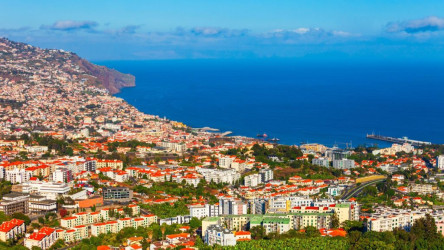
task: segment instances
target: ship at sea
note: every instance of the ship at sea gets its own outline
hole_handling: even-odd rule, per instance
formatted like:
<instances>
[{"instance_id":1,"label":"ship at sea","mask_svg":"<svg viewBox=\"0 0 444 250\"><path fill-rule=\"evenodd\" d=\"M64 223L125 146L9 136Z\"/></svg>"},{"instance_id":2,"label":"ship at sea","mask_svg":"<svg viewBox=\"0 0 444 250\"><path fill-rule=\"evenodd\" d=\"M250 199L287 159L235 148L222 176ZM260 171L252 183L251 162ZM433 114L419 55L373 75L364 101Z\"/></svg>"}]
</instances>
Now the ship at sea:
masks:
<instances>
[{"instance_id":1,"label":"ship at sea","mask_svg":"<svg viewBox=\"0 0 444 250\"><path fill-rule=\"evenodd\" d=\"M276 143L280 141L281 140L277 138L274 138L266 140L272 142Z\"/></svg>"}]
</instances>

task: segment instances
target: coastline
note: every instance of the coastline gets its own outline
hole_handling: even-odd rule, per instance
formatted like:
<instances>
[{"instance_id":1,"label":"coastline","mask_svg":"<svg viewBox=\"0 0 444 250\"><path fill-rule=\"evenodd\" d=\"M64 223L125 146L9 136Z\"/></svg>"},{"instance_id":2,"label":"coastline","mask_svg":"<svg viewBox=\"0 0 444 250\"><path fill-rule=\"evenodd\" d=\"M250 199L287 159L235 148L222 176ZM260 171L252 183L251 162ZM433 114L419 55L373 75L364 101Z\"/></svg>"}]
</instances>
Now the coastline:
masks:
<instances>
[{"instance_id":1,"label":"coastline","mask_svg":"<svg viewBox=\"0 0 444 250\"><path fill-rule=\"evenodd\" d=\"M444 138L440 118L435 116L443 105L439 103L438 92L430 92L429 87L433 86L440 90L439 78L430 79L426 85L422 82L423 75L430 74L429 70L423 66L414 76L404 73L411 68L391 68L386 65L366 65L370 70L381 71L375 76L363 74L367 71L359 66L352 72L337 65L333 70L327 67L316 69L311 66L282 64L282 70L267 70L269 61L234 63L236 67L224 62L190 60L187 65L184 61L145 61L131 62L125 61L101 62L102 64L137 76L137 86L133 88L125 88L115 96L120 97L143 112L183 122L192 127L199 128L207 126L220 129L220 131L233 131L235 135L242 135L252 138L261 133L267 133L271 138L275 137L281 139L280 143L289 145L315 142L330 146L337 145L344 148L348 142L354 146L365 144L370 145L377 144L383 146L388 145L381 142L366 139L366 134L371 132L399 138L405 136L418 140L444 143ZM323 72L330 77L312 76L316 71ZM400 91L400 87L405 85L403 78L411 83ZM378 100L374 99L374 92L382 93ZM387 73L395 71L397 80L393 81L394 76ZM394 91L400 92L394 96L388 95ZM407 103L411 103L409 110L404 108ZM338 91L337 95L330 95L331 91ZM177 76L171 76L172 69ZM284 79L296 79L288 82ZM374 118L379 117L383 123ZM425 124L429 127L423 130ZM282 97L277 100L274 96Z\"/></svg>"}]
</instances>

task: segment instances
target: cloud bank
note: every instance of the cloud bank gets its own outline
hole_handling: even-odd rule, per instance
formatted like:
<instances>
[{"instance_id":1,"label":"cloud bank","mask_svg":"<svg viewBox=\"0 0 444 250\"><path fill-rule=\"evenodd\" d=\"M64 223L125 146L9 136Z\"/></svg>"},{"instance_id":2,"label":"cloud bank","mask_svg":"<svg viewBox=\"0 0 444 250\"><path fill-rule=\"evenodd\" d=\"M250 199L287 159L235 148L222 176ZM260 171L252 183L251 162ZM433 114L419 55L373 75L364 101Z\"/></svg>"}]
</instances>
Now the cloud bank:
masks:
<instances>
[{"instance_id":1,"label":"cloud bank","mask_svg":"<svg viewBox=\"0 0 444 250\"><path fill-rule=\"evenodd\" d=\"M13 40L25 42L45 48L58 48L75 52L89 59L99 60L140 59L162 59L211 58L243 58L266 57L304 57L308 55L318 54L327 55L333 58L340 57L344 55L373 57L378 55L383 58L390 58L390 55L404 56L412 54L411 50L429 56L436 56L436 51L444 48L442 41L444 32L436 32L444 29L444 20L437 17L428 18L398 22L392 22L386 25L385 29L381 29L380 34L366 35L340 30L331 30L318 27L298 27L287 29L278 28L273 30L259 32L247 29L234 29L223 27L200 26L192 27L179 27L164 31L153 31L140 24L129 24L122 26L113 26L108 23L100 24L94 21L81 21L71 20L57 21L52 24L38 27L28 27L4 29L0 29L0 36L5 36Z\"/></svg>"},{"instance_id":2,"label":"cloud bank","mask_svg":"<svg viewBox=\"0 0 444 250\"><path fill-rule=\"evenodd\" d=\"M85 30L93 30L97 25L98 27L98 23L93 21L81 21L66 20L62 21L58 21L51 25L44 25L40 27L44 29L57 30L64 31Z\"/></svg>"},{"instance_id":3,"label":"cloud bank","mask_svg":"<svg viewBox=\"0 0 444 250\"><path fill-rule=\"evenodd\" d=\"M444 30L444 18L439 18L435 16L431 16L426 18L406 21L402 22L392 22L387 25L386 30L391 33L404 32L410 34L422 33L427 32L434 32Z\"/></svg>"}]
</instances>

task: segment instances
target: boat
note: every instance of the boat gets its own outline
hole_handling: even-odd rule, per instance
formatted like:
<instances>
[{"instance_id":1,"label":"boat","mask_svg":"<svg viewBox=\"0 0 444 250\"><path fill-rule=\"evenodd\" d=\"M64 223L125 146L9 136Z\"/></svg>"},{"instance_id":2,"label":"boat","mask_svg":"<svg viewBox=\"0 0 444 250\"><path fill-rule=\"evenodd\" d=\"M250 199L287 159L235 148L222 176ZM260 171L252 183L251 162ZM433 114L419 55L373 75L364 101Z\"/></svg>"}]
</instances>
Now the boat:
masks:
<instances>
[{"instance_id":1,"label":"boat","mask_svg":"<svg viewBox=\"0 0 444 250\"><path fill-rule=\"evenodd\" d=\"M264 138L268 136L265 132L264 134L257 134L257 137L261 137Z\"/></svg>"},{"instance_id":2,"label":"boat","mask_svg":"<svg viewBox=\"0 0 444 250\"><path fill-rule=\"evenodd\" d=\"M281 140L277 138L271 138L273 139L268 139L268 141L273 142L277 142Z\"/></svg>"}]
</instances>

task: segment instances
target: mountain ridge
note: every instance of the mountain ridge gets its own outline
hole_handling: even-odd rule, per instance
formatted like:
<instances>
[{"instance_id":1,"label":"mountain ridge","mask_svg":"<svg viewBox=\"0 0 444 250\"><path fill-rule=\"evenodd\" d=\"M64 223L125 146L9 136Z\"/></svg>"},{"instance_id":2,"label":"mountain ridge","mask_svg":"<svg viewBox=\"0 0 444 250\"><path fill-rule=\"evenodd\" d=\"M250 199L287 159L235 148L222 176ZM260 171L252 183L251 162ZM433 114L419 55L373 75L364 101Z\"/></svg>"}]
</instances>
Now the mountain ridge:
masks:
<instances>
[{"instance_id":1,"label":"mountain ridge","mask_svg":"<svg viewBox=\"0 0 444 250\"><path fill-rule=\"evenodd\" d=\"M61 68L65 71L82 79L84 79L91 84L108 90L110 94L115 94L125 87L135 87L135 76L118 72L117 70L108 68L104 66L94 64L72 52L67 52L62 50L48 49L44 49L24 43L9 40L9 39L0 37L0 62L2 62L0 69L0 77L6 78L17 81L26 80L24 76L33 76L32 70L38 70L40 65L48 64L54 64L55 67ZM17 71L17 67L8 67L8 65L12 65L19 60L23 69Z\"/></svg>"}]
</instances>

